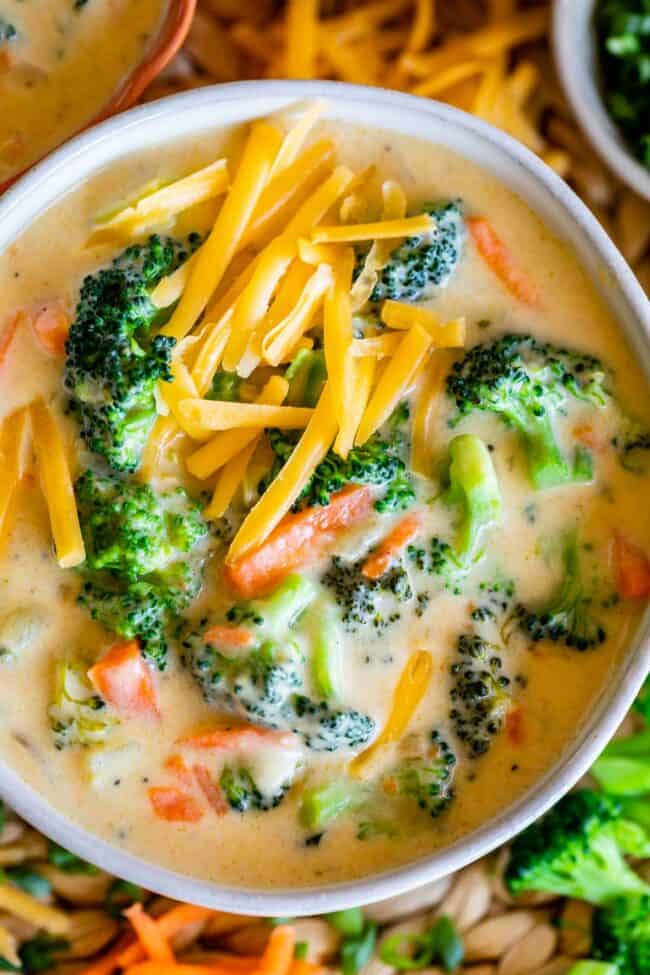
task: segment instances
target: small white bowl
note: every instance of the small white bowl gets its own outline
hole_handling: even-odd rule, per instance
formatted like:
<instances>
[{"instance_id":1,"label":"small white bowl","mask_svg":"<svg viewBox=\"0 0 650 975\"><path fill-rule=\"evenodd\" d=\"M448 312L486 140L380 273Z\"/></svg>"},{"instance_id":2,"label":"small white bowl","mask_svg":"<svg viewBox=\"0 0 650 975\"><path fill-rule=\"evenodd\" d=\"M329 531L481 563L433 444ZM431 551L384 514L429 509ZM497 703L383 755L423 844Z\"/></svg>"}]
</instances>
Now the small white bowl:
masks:
<instances>
[{"instance_id":1,"label":"small white bowl","mask_svg":"<svg viewBox=\"0 0 650 975\"><path fill-rule=\"evenodd\" d=\"M449 148L486 169L527 202L553 232L570 246L626 333L650 382L650 305L635 277L603 229L566 183L524 146L481 120L439 103L391 91L336 83L263 81L208 87L148 104L107 121L73 140L27 174L0 201L0 256L15 238L47 209L85 181L126 155L189 137L198 139L216 128L244 123L309 99L323 99L329 117L419 138ZM502 845L547 810L583 776L623 719L646 675L650 661L650 616L648 612L628 650L560 759L526 794L479 828L448 847L400 867L347 883L273 890L228 887L169 870L131 854L85 830L55 809L8 765L0 761L0 792L21 816L62 845L113 874L170 897L236 913L281 916L311 915L379 901L421 886L457 870Z\"/></svg>"},{"instance_id":2,"label":"small white bowl","mask_svg":"<svg viewBox=\"0 0 650 975\"><path fill-rule=\"evenodd\" d=\"M650 171L634 157L606 108L601 95L598 74L597 41L594 26L594 17L597 0L555 0L553 9L552 40L557 69L568 99L581 127L599 155L623 183L646 199L650 200Z\"/></svg>"}]
</instances>

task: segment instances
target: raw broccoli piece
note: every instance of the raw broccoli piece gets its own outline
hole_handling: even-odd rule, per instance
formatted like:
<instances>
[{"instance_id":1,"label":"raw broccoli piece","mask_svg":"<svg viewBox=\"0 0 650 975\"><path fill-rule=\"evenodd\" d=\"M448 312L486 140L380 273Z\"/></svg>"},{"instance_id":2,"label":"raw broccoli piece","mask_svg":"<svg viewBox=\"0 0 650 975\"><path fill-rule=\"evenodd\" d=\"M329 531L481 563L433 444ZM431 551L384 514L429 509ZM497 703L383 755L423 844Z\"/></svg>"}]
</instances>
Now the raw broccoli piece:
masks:
<instances>
[{"instance_id":1,"label":"raw broccoli piece","mask_svg":"<svg viewBox=\"0 0 650 975\"><path fill-rule=\"evenodd\" d=\"M638 895L617 897L609 904L596 911L592 926L592 953L594 958L615 964L617 975L646 975L650 970L650 893Z\"/></svg>"},{"instance_id":2,"label":"raw broccoli piece","mask_svg":"<svg viewBox=\"0 0 650 975\"><path fill-rule=\"evenodd\" d=\"M150 300L150 292L157 283L185 260L198 242L197 235L191 235L187 244L152 235L145 244L131 245L108 266L85 278L66 345L65 385L70 397L70 406L80 425L82 437L90 450L103 456L112 469L128 472L136 470L156 414L154 391L157 381L171 381L170 362L175 339L156 333L165 318Z\"/></svg>"},{"instance_id":3,"label":"raw broccoli piece","mask_svg":"<svg viewBox=\"0 0 650 975\"><path fill-rule=\"evenodd\" d=\"M76 492L80 521L86 549L86 560L79 570L83 579L79 601L88 608L92 616L107 628L126 638L139 637L144 653L164 668L167 648L165 631L172 619L180 614L198 594L201 586L204 555L203 539L207 536L207 528L198 508L181 488L159 495L149 485L140 485L87 470L77 481Z\"/></svg>"},{"instance_id":4,"label":"raw broccoli piece","mask_svg":"<svg viewBox=\"0 0 650 975\"><path fill-rule=\"evenodd\" d=\"M495 648L478 635L466 633L459 636L457 644L457 658L450 667L452 682L450 696L452 707L449 714L455 733L468 750L471 757L476 758L487 752L495 736L500 732L510 705L510 679L502 673L502 661Z\"/></svg>"},{"instance_id":5,"label":"raw broccoli piece","mask_svg":"<svg viewBox=\"0 0 650 975\"><path fill-rule=\"evenodd\" d=\"M278 788L272 792L262 791L255 781L252 774L245 766L228 764L224 766L219 779L219 784L229 805L234 811L242 813L252 810L267 811L276 807L282 802L291 785L291 780L286 781Z\"/></svg>"},{"instance_id":6,"label":"raw broccoli piece","mask_svg":"<svg viewBox=\"0 0 650 975\"><path fill-rule=\"evenodd\" d=\"M624 855L638 853L640 828L622 818L620 805L615 799L587 790L581 790L564 796L552 810L517 836L512 844L510 858L505 875L506 884L513 894L534 890L587 900L596 905L606 905L618 896L649 893L650 889L626 863Z\"/></svg>"},{"instance_id":7,"label":"raw broccoli piece","mask_svg":"<svg viewBox=\"0 0 650 975\"><path fill-rule=\"evenodd\" d=\"M87 666L80 660L60 660L56 666L54 696L48 712L55 747L60 750L73 745L90 746L104 743L113 728L118 722L109 712L103 699L96 693L87 676Z\"/></svg>"},{"instance_id":8,"label":"raw broccoli piece","mask_svg":"<svg viewBox=\"0 0 650 975\"><path fill-rule=\"evenodd\" d=\"M401 619L400 603L408 602L414 597L408 575L402 565L395 565L377 580L368 579L361 571L366 559L350 562L339 556L333 556L329 566L321 578L321 584L330 590L337 604L344 629L349 632L355 632L362 627L372 626L378 634Z\"/></svg>"},{"instance_id":9,"label":"raw broccoli piece","mask_svg":"<svg viewBox=\"0 0 650 975\"><path fill-rule=\"evenodd\" d=\"M382 778L382 787L387 794L414 800L420 808L434 818L441 814L448 806L454 797L453 786L456 757L451 748L438 731L433 730L427 741L418 736L412 756L405 755L399 763Z\"/></svg>"},{"instance_id":10,"label":"raw broccoli piece","mask_svg":"<svg viewBox=\"0 0 650 975\"><path fill-rule=\"evenodd\" d=\"M323 350L314 350L302 349L298 353L285 372L285 378L290 383L287 398L287 405L300 406L312 408L316 406L327 378L327 372Z\"/></svg>"},{"instance_id":11,"label":"raw broccoli piece","mask_svg":"<svg viewBox=\"0 0 650 975\"><path fill-rule=\"evenodd\" d=\"M515 611L524 632L535 642L545 639L563 643L567 646L583 652L604 642L607 635L605 629L593 616L594 595L585 587L576 531L572 531L566 535L562 553L563 576L559 586L546 604L535 610L519 605Z\"/></svg>"},{"instance_id":12,"label":"raw broccoli piece","mask_svg":"<svg viewBox=\"0 0 650 975\"><path fill-rule=\"evenodd\" d=\"M590 479L591 461L585 449L580 447L571 466L558 446L553 428L553 418L562 412L571 398L601 408L611 398L605 386L605 376L601 362L595 357L576 351L539 343L530 336L508 334L489 343L476 345L459 361L455 363L446 381L448 395L457 403L458 415L452 421L453 425L476 410L495 413L518 433L525 452L529 474L534 485L540 489Z\"/></svg>"},{"instance_id":13,"label":"raw broccoli piece","mask_svg":"<svg viewBox=\"0 0 650 975\"><path fill-rule=\"evenodd\" d=\"M603 751L591 768L591 773L599 784L607 793L618 796L634 796L650 792L650 726L642 731L627 738L613 740ZM648 804L650 809L650 799Z\"/></svg>"},{"instance_id":14,"label":"raw broccoli piece","mask_svg":"<svg viewBox=\"0 0 650 975\"><path fill-rule=\"evenodd\" d=\"M379 277L370 297L372 304L388 299L409 302L418 302L432 297L436 290L445 287L455 271L460 260L465 237L465 224L459 200L442 204L426 204L421 212L429 213L436 221L436 228L428 233L408 238L392 252L388 264L379 273ZM357 275L362 271L366 253L359 253L357 261Z\"/></svg>"}]
</instances>

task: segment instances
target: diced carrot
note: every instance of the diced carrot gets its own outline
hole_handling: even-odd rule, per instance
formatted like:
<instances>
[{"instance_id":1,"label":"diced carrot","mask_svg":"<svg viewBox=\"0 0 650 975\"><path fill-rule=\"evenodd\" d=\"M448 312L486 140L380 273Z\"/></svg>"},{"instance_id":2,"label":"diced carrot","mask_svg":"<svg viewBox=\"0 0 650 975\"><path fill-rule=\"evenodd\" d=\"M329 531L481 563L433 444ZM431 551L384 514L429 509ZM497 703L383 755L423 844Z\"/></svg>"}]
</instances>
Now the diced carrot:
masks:
<instances>
[{"instance_id":1,"label":"diced carrot","mask_svg":"<svg viewBox=\"0 0 650 975\"><path fill-rule=\"evenodd\" d=\"M575 439L582 444L595 452L600 453L605 450L609 442L607 437L604 432L597 430L592 424L582 424L575 427L572 432Z\"/></svg>"},{"instance_id":2,"label":"diced carrot","mask_svg":"<svg viewBox=\"0 0 650 975\"><path fill-rule=\"evenodd\" d=\"M159 930L162 937L171 940L185 928L198 922L207 920L214 913L210 909L188 904L179 904L155 919L155 923ZM144 959L145 953L141 943L131 938L128 945L124 946L117 957L117 964L122 968L127 968Z\"/></svg>"},{"instance_id":3,"label":"diced carrot","mask_svg":"<svg viewBox=\"0 0 650 975\"><path fill-rule=\"evenodd\" d=\"M375 580L384 575L406 547L417 535L421 527L421 517L417 514L409 514L402 518L364 563L361 573L368 579Z\"/></svg>"},{"instance_id":4,"label":"diced carrot","mask_svg":"<svg viewBox=\"0 0 650 975\"><path fill-rule=\"evenodd\" d=\"M258 975L287 975L294 960L295 936L294 929L289 925L279 925L273 929L257 970Z\"/></svg>"},{"instance_id":5,"label":"diced carrot","mask_svg":"<svg viewBox=\"0 0 650 975\"><path fill-rule=\"evenodd\" d=\"M613 548L613 556L617 590L621 598L637 600L646 599L650 596L650 560L646 554L640 547L629 541L622 535L617 532L614 537Z\"/></svg>"},{"instance_id":6,"label":"diced carrot","mask_svg":"<svg viewBox=\"0 0 650 975\"><path fill-rule=\"evenodd\" d=\"M482 258L510 293L522 303L534 307L541 304L538 288L525 271L517 265L516 260L508 248L497 234L492 225L485 217L470 217L467 222L471 236Z\"/></svg>"},{"instance_id":7,"label":"diced carrot","mask_svg":"<svg viewBox=\"0 0 650 975\"><path fill-rule=\"evenodd\" d=\"M221 817L229 811L229 806L220 787L214 780L206 766L199 764L194 764L193 770L197 783L214 812Z\"/></svg>"},{"instance_id":8,"label":"diced carrot","mask_svg":"<svg viewBox=\"0 0 650 975\"><path fill-rule=\"evenodd\" d=\"M225 567L226 577L234 589L244 597L251 597L268 592L273 588L294 569L317 561L336 540L341 531L365 518L371 511L373 498L371 490L365 486L349 486L331 497L329 505L306 508L299 512L286 515L262 544Z\"/></svg>"},{"instance_id":9,"label":"diced carrot","mask_svg":"<svg viewBox=\"0 0 650 975\"><path fill-rule=\"evenodd\" d=\"M186 786L191 786L194 780L191 771L182 755L178 754L172 754L165 762L163 768L171 774Z\"/></svg>"},{"instance_id":10,"label":"diced carrot","mask_svg":"<svg viewBox=\"0 0 650 975\"><path fill-rule=\"evenodd\" d=\"M214 625L204 632L203 638L206 643L232 648L246 648L251 646L254 642L254 637L250 630L245 627L238 626Z\"/></svg>"},{"instance_id":11,"label":"diced carrot","mask_svg":"<svg viewBox=\"0 0 650 975\"><path fill-rule=\"evenodd\" d=\"M65 354L65 347L71 323L70 317L60 301L52 301L41 306L32 318L33 329L40 343L46 351L52 354L61 356Z\"/></svg>"},{"instance_id":12,"label":"diced carrot","mask_svg":"<svg viewBox=\"0 0 650 975\"><path fill-rule=\"evenodd\" d=\"M145 952L153 962L167 963L175 961L174 954L166 938L160 930L155 920L145 912L140 902L136 902L123 912L129 921Z\"/></svg>"},{"instance_id":13,"label":"diced carrot","mask_svg":"<svg viewBox=\"0 0 650 975\"><path fill-rule=\"evenodd\" d=\"M510 709L507 714L505 724L506 730L506 734L510 742L515 745L523 745L525 738L525 732L524 713L522 708L517 706Z\"/></svg>"},{"instance_id":14,"label":"diced carrot","mask_svg":"<svg viewBox=\"0 0 650 975\"><path fill-rule=\"evenodd\" d=\"M107 953L91 962L89 966L81 970L78 975L111 975L119 967L123 967L120 960L124 953L134 946L140 951L142 951L141 946L135 941L133 936L129 933L123 935Z\"/></svg>"},{"instance_id":15,"label":"diced carrot","mask_svg":"<svg viewBox=\"0 0 650 975\"><path fill-rule=\"evenodd\" d=\"M203 811L193 796L184 789L168 786L154 786L147 791L155 814L160 818L170 822L197 822L203 817Z\"/></svg>"},{"instance_id":16,"label":"diced carrot","mask_svg":"<svg viewBox=\"0 0 650 975\"><path fill-rule=\"evenodd\" d=\"M159 715L156 689L150 668L143 658L136 640L115 644L88 672L88 677L101 696L123 717L146 717L153 718Z\"/></svg>"},{"instance_id":17,"label":"diced carrot","mask_svg":"<svg viewBox=\"0 0 650 975\"><path fill-rule=\"evenodd\" d=\"M282 732L253 725L243 725L234 727L222 727L218 728L179 739L179 744L198 749L231 750L253 746L266 742L279 745L286 745L295 742L294 736L288 732Z\"/></svg>"},{"instance_id":18,"label":"diced carrot","mask_svg":"<svg viewBox=\"0 0 650 975\"><path fill-rule=\"evenodd\" d=\"M17 332L19 326L27 317L24 312L20 311L15 314L9 323L4 329L0 335L0 367L2 366L8 354L11 345Z\"/></svg>"}]
</instances>

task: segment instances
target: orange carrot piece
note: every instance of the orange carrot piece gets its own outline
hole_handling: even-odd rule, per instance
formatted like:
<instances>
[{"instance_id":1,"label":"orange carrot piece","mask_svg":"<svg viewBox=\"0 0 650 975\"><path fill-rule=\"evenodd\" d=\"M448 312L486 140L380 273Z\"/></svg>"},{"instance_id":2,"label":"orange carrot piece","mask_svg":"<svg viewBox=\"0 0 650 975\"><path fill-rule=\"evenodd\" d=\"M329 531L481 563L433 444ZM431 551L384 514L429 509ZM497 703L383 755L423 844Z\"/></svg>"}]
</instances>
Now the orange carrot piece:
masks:
<instances>
[{"instance_id":1,"label":"orange carrot piece","mask_svg":"<svg viewBox=\"0 0 650 975\"><path fill-rule=\"evenodd\" d=\"M124 975L237 975L237 971L224 965L213 965L182 963L178 962L172 963L164 963L149 961L145 961L134 965L125 970Z\"/></svg>"},{"instance_id":2,"label":"orange carrot piece","mask_svg":"<svg viewBox=\"0 0 650 975\"><path fill-rule=\"evenodd\" d=\"M365 518L371 512L373 499L371 490L365 486L349 486L332 496L330 503L326 506L318 506L306 508L299 512L286 515L263 543L225 567L226 578L234 589L243 597L251 597L268 592L278 584L294 569L317 561L336 540L341 531Z\"/></svg>"},{"instance_id":3,"label":"orange carrot piece","mask_svg":"<svg viewBox=\"0 0 650 975\"><path fill-rule=\"evenodd\" d=\"M148 795L155 814L161 819L171 822L197 822L203 817L203 810L191 794L185 790L175 787L155 786L148 789Z\"/></svg>"},{"instance_id":4,"label":"orange carrot piece","mask_svg":"<svg viewBox=\"0 0 650 975\"><path fill-rule=\"evenodd\" d=\"M66 343L71 323L70 317L60 301L52 301L40 307L31 320L37 338L44 349L52 355L64 355Z\"/></svg>"},{"instance_id":5,"label":"orange carrot piece","mask_svg":"<svg viewBox=\"0 0 650 975\"><path fill-rule=\"evenodd\" d=\"M248 973L256 972L260 964L260 958L257 956L243 956L237 955L224 951L210 951L211 960L210 964L214 963L231 969L235 972L247 974Z\"/></svg>"},{"instance_id":6,"label":"orange carrot piece","mask_svg":"<svg viewBox=\"0 0 650 975\"><path fill-rule=\"evenodd\" d=\"M604 432L597 430L593 425L584 423L574 427L572 433L575 439L590 449L598 453L602 453L608 445L609 441Z\"/></svg>"},{"instance_id":7,"label":"orange carrot piece","mask_svg":"<svg viewBox=\"0 0 650 975\"><path fill-rule=\"evenodd\" d=\"M362 573L367 579L375 580L384 575L406 547L417 535L421 527L421 517L417 514L410 514L402 518L371 555L365 561L362 568Z\"/></svg>"},{"instance_id":8,"label":"orange carrot piece","mask_svg":"<svg viewBox=\"0 0 650 975\"><path fill-rule=\"evenodd\" d=\"M145 912L140 902L136 902L123 912L125 916L129 921L145 952L152 961L163 963L171 963L175 962L174 954L166 938L160 930L155 920Z\"/></svg>"},{"instance_id":9,"label":"orange carrot piece","mask_svg":"<svg viewBox=\"0 0 650 975\"><path fill-rule=\"evenodd\" d=\"M170 941L187 926L192 925L199 921L207 920L214 912L210 909L188 904L179 904L155 919L155 923L163 937ZM130 938L129 944L124 946L117 957L117 962L120 968L127 968L144 959L145 953L141 943Z\"/></svg>"},{"instance_id":10,"label":"orange carrot piece","mask_svg":"<svg viewBox=\"0 0 650 975\"><path fill-rule=\"evenodd\" d=\"M290 744L295 741L294 736L288 732L282 732L253 725L243 725L234 727L222 727L218 728L179 739L178 744L199 749L230 750L249 746L254 746L263 741L280 745Z\"/></svg>"},{"instance_id":11,"label":"orange carrot piece","mask_svg":"<svg viewBox=\"0 0 650 975\"><path fill-rule=\"evenodd\" d=\"M141 654L137 640L115 644L88 672L88 677L102 698L123 717L143 717L154 718L159 716L156 689L151 671Z\"/></svg>"},{"instance_id":12,"label":"orange carrot piece","mask_svg":"<svg viewBox=\"0 0 650 975\"><path fill-rule=\"evenodd\" d=\"M136 945L138 950L142 951L141 947L134 939L130 933L126 933L120 938L112 948L101 957L93 961L78 974L81 975L111 975L119 967L123 967L120 959L130 947Z\"/></svg>"},{"instance_id":13,"label":"orange carrot piece","mask_svg":"<svg viewBox=\"0 0 650 975\"><path fill-rule=\"evenodd\" d=\"M193 771L198 785L212 809L217 815L222 816L226 814L230 808L219 785L215 782L206 766L199 764L193 765Z\"/></svg>"},{"instance_id":14,"label":"orange carrot piece","mask_svg":"<svg viewBox=\"0 0 650 975\"><path fill-rule=\"evenodd\" d=\"M471 236L482 258L510 293L522 303L533 307L541 305L539 292L536 285L522 268L518 267L516 260L508 248L497 234L492 225L485 217L470 217L467 222Z\"/></svg>"},{"instance_id":15,"label":"orange carrot piece","mask_svg":"<svg viewBox=\"0 0 650 975\"><path fill-rule=\"evenodd\" d=\"M617 590L620 596L625 599L637 600L646 599L650 596L650 560L644 551L638 546L628 540L618 532L614 535L613 556Z\"/></svg>"},{"instance_id":16,"label":"orange carrot piece","mask_svg":"<svg viewBox=\"0 0 650 975\"><path fill-rule=\"evenodd\" d=\"M8 354L11 345L14 339L20 324L27 316L21 311L16 313L10 322L4 329L0 335L0 367L2 366Z\"/></svg>"},{"instance_id":17,"label":"orange carrot piece","mask_svg":"<svg viewBox=\"0 0 650 975\"><path fill-rule=\"evenodd\" d=\"M515 745L522 745L525 740L525 732L524 713L522 708L517 706L508 711L505 722L506 734L510 742Z\"/></svg>"},{"instance_id":18,"label":"orange carrot piece","mask_svg":"<svg viewBox=\"0 0 650 975\"><path fill-rule=\"evenodd\" d=\"M239 626L213 625L203 635L203 639L207 643L235 649L250 647L254 642L253 634L245 627Z\"/></svg>"},{"instance_id":19,"label":"orange carrot piece","mask_svg":"<svg viewBox=\"0 0 650 975\"><path fill-rule=\"evenodd\" d=\"M289 925L279 925L273 929L255 975L287 975L294 960L295 936L294 929Z\"/></svg>"},{"instance_id":20,"label":"orange carrot piece","mask_svg":"<svg viewBox=\"0 0 650 975\"><path fill-rule=\"evenodd\" d=\"M163 768L185 785L190 787L193 783L193 776L182 755L178 754L172 754L166 759Z\"/></svg>"},{"instance_id":21,"label":"orange carrot piece","mask_svg":"<svg viewBox=\"0 0 650 975\"><path fill-rule=\"evenodd\" d=\"M289 970L289 975L320 975L320 973L324 971L324 966L320 965L316 963L310 962L305 959L294 959Z\"/></svg>"}]
</instances>

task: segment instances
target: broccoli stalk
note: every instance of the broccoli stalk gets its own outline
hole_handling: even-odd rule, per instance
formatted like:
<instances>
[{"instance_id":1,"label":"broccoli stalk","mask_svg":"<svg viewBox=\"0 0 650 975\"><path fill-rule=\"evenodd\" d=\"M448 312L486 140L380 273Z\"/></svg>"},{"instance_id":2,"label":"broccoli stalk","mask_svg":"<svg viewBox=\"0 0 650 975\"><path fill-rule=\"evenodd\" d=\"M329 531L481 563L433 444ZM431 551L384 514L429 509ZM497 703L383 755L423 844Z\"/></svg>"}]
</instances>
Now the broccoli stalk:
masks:
<instances>
[{"instance_id":1,"label":"broccoli stalk","mask_svg":"<svg viewBox=\"0 0 650 975\"><path fill-rule=\"evenodd\" d=\"M501 497L495 471L489 451L481 439L472 433L454 437L449 446L448 486L443 495L443 499L446 504L457 507L459 511L459 520L456 540L453 547L456 558L460 566L468 569L480 556L479 547L483 533L490 526L499 520L501 513Z\"/></svg>"},{"instance_id":2,"label":"broccoli stalk","mask_svg":"<svg viewBox=\"0 0 650 975\"><path fill-rule=\"evenodd\" d=\"M369 791L367 786L361 784L345 778L340 778L304 790L301 801L300 810L300 819L303 826L311 830L321 830L343 814L362 807L368 799Z\"/></svg>"},{"instance_id":3,"label":"broccoli stalk","mask_svg":"<svg viewBox=\"0 0 650 975\"><path fill-rule=\"evenodd\" d=\"M311 656L312 682L315 691L318 697L326 701L337 697L339 660L339 641L338 624L335 612L330 604L323 601L317 608L314 614L314 629Z\"/></svg>"},{"instance_id":4,"label":"broccoli stalk","mask_svg":"<svg viewBox=\"0 0 650 975\"><path fill-rule=\"evenodd\" d=\"M634 796L650 792L650 727L628 738L613 740L604 750L591 768L591 773L602 788L609 794L619 796Z\"/></svg>"},{"instance_id":5,"label":"broccoli stalk","mask_svg":"<svg viewBox=\"0 0 650 975\"><path fill-rule=\"evenodd\" d=\"M447 379L447 391L457 405L458 415L454 423L476 411L494 412L508 425L517 431L525 453L528 470L533 484L539 489L591 479L590 457L580 448L572 465L568 462L557 443L553 426L554 416L562 412L571 398L600 407L608 402L609 394L604 387L604 374L600 360L579 352L539 343L530 336L508 334L492 342L475 346L455 365Z\"/></svg>"},{"instance_id":6,"label":"broccoli stalk","mask_svg":"<svg viewBox=\"0 0 650 975\"><path fill-rule=\"evenodd\" d=\"M534 890L586 900L597 905L606 905L617 897L632 894L648 894L650 889L623 859L626 854L638 854L640 829L622 818L620 805L615 799L587 790L581 790L567 795L548 813L515 838L505 876L507 886L513 894Z\"/></svg>"},{"instance_id":7,"label":"broccoli stalk","mask_svg":"<svg viewBox=\"0 0 650 975\"><path fill-rule=\"evenodd\" d=\"M315 407L318 401L327 377L327 373L324 354L322 350L314 350L302 349L298 353L285 372L285 379L290 383L286 403L293 406Z\"/></svg>"},{"instance_id":8,"label":"broccoli stalk","mask_svg":"<svg viewBox=\"0 0 650 975\"><path fill-rule=\"evenodd\" d=\"M306 578L297 574L289 574L273 592L264 598L237 603L226 612L228 622L252 626L257 634L278 638L283 637L314 599L316 594L315 586Z\"/></svg>"},{"instance_id":9,"label":"broccoli stalk","mask_svg":"<svg viewBox=\"0 0 650 975\"><path fill-rule=\"evenodd\" d=\"M650 970L650 894L645 894L617 897L610 903L595 912L592 927L592 952L595 958L610 964L616 975L646 975Z\"/></svg>"},{"instance_id":10,"label":"broccoli stalk","mask_svg":"<svg viewBox=\"0 0 650 975\"><path fill-rule=\"evenodd\" d=\"M559 586L547 603L535 611L521 605L516 608L515 613L524 632L534 641L545 639L562 643L581 652L603 643L607 635L603 626L592 616L593 595L585 589L577 533L573 531L566 534L562 552L563 576Z\"/></svg>"}]
</instances>

